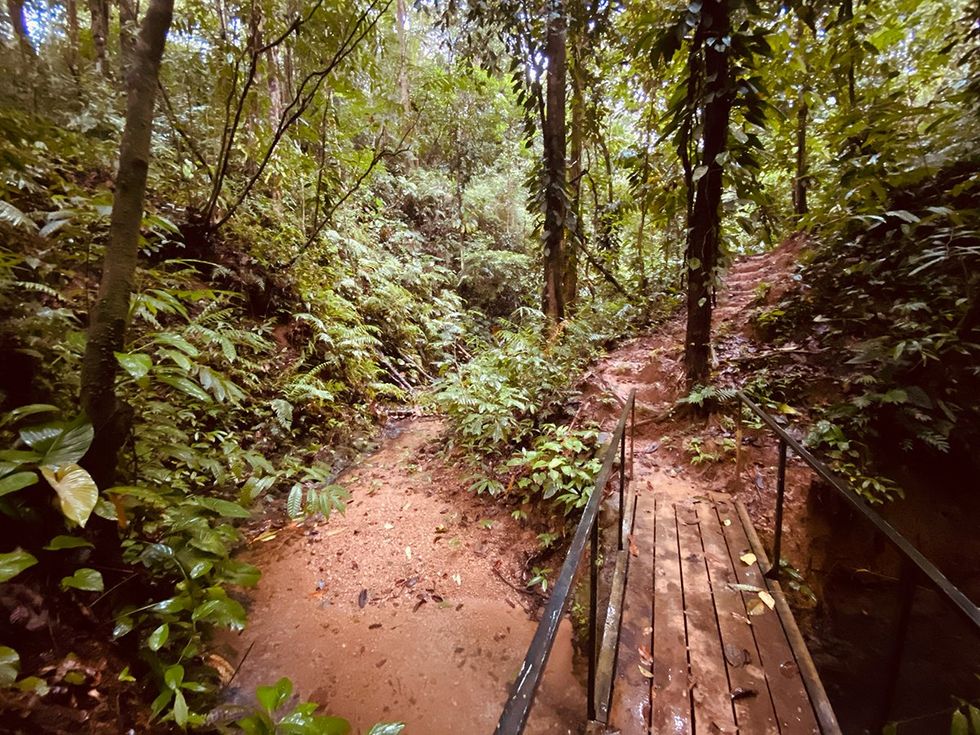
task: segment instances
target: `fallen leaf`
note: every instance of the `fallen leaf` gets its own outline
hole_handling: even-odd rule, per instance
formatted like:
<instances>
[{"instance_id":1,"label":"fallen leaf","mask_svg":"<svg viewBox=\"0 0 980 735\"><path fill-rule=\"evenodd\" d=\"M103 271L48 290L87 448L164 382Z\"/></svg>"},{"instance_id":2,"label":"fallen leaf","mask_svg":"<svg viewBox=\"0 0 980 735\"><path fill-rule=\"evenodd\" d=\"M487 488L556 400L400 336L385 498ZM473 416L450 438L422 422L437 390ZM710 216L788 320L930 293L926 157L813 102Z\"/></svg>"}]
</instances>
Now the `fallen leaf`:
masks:
<instances>
[{"instance_id":1,"label":"fallen leaf","mask_svg":"<svg viewBox=\"0 0 980 735\"><path fill-rule=\"evenodd\" d=\"M457 586L461 586L461 575L457 573L453 574L451 578L455 582Z\"/></svg>"},{"instance_id":2,"label":"fallen leaf","mask_svg":"<svg viewBox=\"0 0 980 735\"><path fill-rule=\"evenodd\" d=\"M273 531L266 531L258 536L253 540L257 541L266 542L273 540L277 536L277 532Z\"/></svg>"},{"instance_id":3,"label":"fallen leaf","mask_svg":"<svg viewBox=\"0 0 980 735\"><path fill-rule=\"evenodd\" d=\"M747 617L736 612L732 612L731 615L737 620L746 624L751 625L751 621Z\"/></svg>"},{"instance_id":4,"label":"fallen leaf","mask_svg":"<svg viewBox=\"0 0 980 735\"><path fill-rule=\"evenodd\" d=\"M764 590L760 590L758 593L758 596L765 604L770 610L774 609L775 605L775 600L772 595L768 592Z\"/></svg>"},{"instance_id":5,"label":"fallen leaf","mask_svg":"<svg viewBox=\"0 0 980 735\"><path fill-rule=\"evenodd\" d=\"M412 552L410 547L406 547L405 550L405 554L407 559L410 560L412 559Z\"/></svg>"},{"instance_id":6,"label":"fallen leaf","mask_svg":"<svg viewBox=\"0 0 980 735\"><path fill-rule=\"evenodd\" d=\"M638 665L638 669L643 676L649 679L654 679L654 674L649 669L641 665Z\"/></svg>"},{"instance_id":7,"label":"fallen leaf","mask_svg":"<svg viewBox=\"0 0 980 735\"><path fill-rule=\"evenodd\" d=\"M759 599L751 599L747 605L747 611L749 616L755 616L763 614L765 612L766 608L763 602Z\"/></svg>"},{"instance_id":8,"label":"fallen leaf","mask_svg":"<svg viewBox=\"0 0 980 735\"><path fill-rule=\"evenodd\" d=\"M643 663L648 665L652 665L653 661L652 654L650 650L645 646L641 646L637 648L637 650Z\"/></svg>"},{"instance_id":9,"label":"fallen leaf","mask_svg":"<svg viewBox=\"0 0 980 735\"><path fill-rule=\"evenodd\" d=\"M394 528L394 524L390 523L385 523L383 527L384 527L385 530L390 530Z\"/></svg>"},{"instance_id":10,"label":"fallen leaf","mask_svg":"<svg viewBox=\"0 0 980 735\"><path fill-rule=\"evenodd\" d=\"M362 589L358 597L358 606L363 609L367 605L368 593L367 589Z\"/></svg>"},{"instance_id":11,"label":"fallen leaf","mask_svg":"<svg viewBox=\"0 0 980 735\"><path fill-rule=\"evenodd\" d=\"M634 557L639 557L639 550L633 539L633 535L631 533L628 537L629 546L629 550L630 554Z\"/></svg>"},{"instance_id":12,"label":"fallen leaf","mask_svg":"<svg viewBox=\"0 0 980 735\"><path fill-rule=\"evenodd\" d=\"M726 660L731 667L738 668L750 662L750 655L747 649L742 648L729 643L724 645L724 652Z\"/></svg>"},{"instance_id":13,"label":"fallen leaf","mask_svg":"<svg viewBox=\"0 0 980 735\"><path fill-rule=\"evenodd\" d=\"M753 565L757 562L757 558L755 554L751 552L748 552L740 556L740 560L745 564L749 566Z\"/></svg>"}]
</instances>

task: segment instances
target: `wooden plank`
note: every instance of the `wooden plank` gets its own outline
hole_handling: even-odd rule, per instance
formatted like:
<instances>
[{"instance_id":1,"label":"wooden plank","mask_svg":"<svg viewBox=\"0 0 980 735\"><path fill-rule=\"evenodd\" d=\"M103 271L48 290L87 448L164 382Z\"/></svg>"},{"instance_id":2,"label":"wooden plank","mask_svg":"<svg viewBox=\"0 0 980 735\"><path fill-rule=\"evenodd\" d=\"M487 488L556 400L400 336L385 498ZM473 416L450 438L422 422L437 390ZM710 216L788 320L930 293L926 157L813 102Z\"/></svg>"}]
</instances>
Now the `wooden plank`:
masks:
<instances>
[{"instance_id":1,"label":"wooden plank","mask_svg":"<svg viewBox=\"0 0 980 735\"><path fill-rule=\"evenodd\" d=\"M725 657L722 646L711 587L708 576L697 513L690 501L675 504L685 613L687 624L688 653L691 676L691 697L693 704L695 732L735 734L736 730Z\"/></svg>"},{"instance_id":2,"label":"wooden plank","mask_svg":"<svg viewBox=\"0 0 980 735\"><path fill-rule=\"evenodd\" d=\"M656 506L656 552L654 568L653 671L651 733L658 735L691 735L693 731L687 650L687 634L683 603L683 592L674 504L663 497Z\"/></svg>"},{"instance_id":3,"label":"wooden plank","mask_svg":"<svg viewBox=\"0 0 980 735\"><path fill-rule=\"evenodd\" d=\"M649 661L642 660L649 655L652 639L653 601L651 596L655 542L654 533L655 503L653 493L637 494L635 514L629 548L637 552L627 551L629 556L615 676L612 687L612 697L608 722L624 735L645 734L648 730L650 707L650 679L642 674L641 666L649 670Z\"/></svg>"},{"instance_id":4,"label":"wooden plank","mask_svg":"<svg viewBox=\"0 0 980 735\"><path fill-rule=\"evenodd\" d=\"M619 639L629 554L628 550L614 552L616 560L597 662L595 687L596 709L596 720L601 723L608 723L611 695Z\"/></svg>"},{"instance_id":5,"label":"wooden plank","mask_svg":"<svg viewBox=\"0 0 980 735\"><path fill-rule=\"evenodd\" d=\"M816 734L820 732L814 712L802 680L796 658L790 646L776 611L763 606L761 614L751 616L753 630L762 665L768 682L780 731L789 735ZM751 550L745 530L734 506L726 502L718 502L716 506L731 557L736 558ZM746 565L739 563L734 566L739 583L767 589L759 564ZM751 592L744 592L743 598L748 604L756 594Z\"/></svg>"},{"instance_id":6,"label":"wooden plank","mask_svg":"<svg viewBox=\"0 0 980 735\"><path fill-rule=\"evenodd\" d=\"M840 735L841 731L831 704L824 688L805 642L787 602L779 582L766 579L767 585L774 597L783 627L795 656L812 705L815 711L823 735ZM770 563L743 504L736 500L736 508L753 551L758 557L762 569L768 571Z\"/></svg>"},{"instance_id":7,"label":"wooden plank","mask_svg":"<svg viewBox=\"0 0 980 735\"><path fill-rule=\"evenodd\" d=\"M728 585L736 582L735 565L743 563L738 559L730 556L713 503L701 502L696 505L707 566L715 602L731 692L756 692L755 696L743 696L734 700L734 706L736 723L742 735L776 735L779 731L765 673L759 664L760 658L752 628L740 593Z\"/></svg>"}]
</instances>

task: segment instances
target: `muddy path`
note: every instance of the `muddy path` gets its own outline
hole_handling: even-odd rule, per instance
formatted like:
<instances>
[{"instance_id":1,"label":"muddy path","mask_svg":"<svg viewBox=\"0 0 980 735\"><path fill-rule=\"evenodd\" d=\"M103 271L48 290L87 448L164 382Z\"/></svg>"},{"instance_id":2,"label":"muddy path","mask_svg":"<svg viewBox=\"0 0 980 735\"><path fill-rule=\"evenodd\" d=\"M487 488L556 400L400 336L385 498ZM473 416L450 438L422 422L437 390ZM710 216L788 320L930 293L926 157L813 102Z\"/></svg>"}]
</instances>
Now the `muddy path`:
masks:
<instances>
[{"instance_id":1,"label":"muddy path","mask_svg":"<svg viewBox=\"0 0 980 735\"><path fill-rule=\"evenodd\" d=\"M460 471L440 458L442 423L432 418L408 418L389 427L380 449L338 478L352 496L345 512L319 523L305 523L257 536L244 555L263 570L262 580L249 598L249 623L242 635L223 639L224 653L231 662L246 657L233 683L230 699L248 701L255 686L288 675L303 696L350 720L357 734L384 720L406 722L406 735L491 734L535 629L534 601L524 588L526 565L539 552L536 530L516 522L501 503L473 495ZM546 735L568 735L584 720L585 693L574 666L571 624L566 623L560 633L528 732Z\"/></svg>"}]
</instances>

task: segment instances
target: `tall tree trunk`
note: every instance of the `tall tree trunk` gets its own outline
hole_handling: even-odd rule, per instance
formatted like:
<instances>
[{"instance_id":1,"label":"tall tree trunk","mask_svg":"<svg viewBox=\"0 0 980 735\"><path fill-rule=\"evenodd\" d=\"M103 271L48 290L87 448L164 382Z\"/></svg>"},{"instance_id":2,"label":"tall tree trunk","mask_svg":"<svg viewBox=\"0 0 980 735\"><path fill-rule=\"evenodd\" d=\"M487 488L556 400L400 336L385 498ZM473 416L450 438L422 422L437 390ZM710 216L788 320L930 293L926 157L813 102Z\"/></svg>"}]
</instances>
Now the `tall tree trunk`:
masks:
<instances>
[{"instance_id":1,"label":"tall tree trunk","mask_svg":"<svg viewBox=\"0 0 980 735\"><path fill-rule=\"evenodd\" d=\"M731 33L728 0L707 0L702 8L700 33L704 41L705 74L702 146L702 164L708 168L697 182L692 218L689 222L686 261L688 271L687 322L685 353L685 369L689 386L705 383L709 375L710 341L713 285L720 245L720 205L722 190L723 167L716 158L726 149L729 120L733 95L727 46L720 40Z\"/></svg>"},{"instance_id":2,"label":"tall tree trunk","mask_svg":"<svg viewBox=\"0 0 980 735\"><path fill-rule=\"evenodd\" d=\"M116 397L115 384L118 367L114 353L124 349L130 303L137 263L138 245L149 163L153 113L161 59L173 12L173 0L150 0L136 43L127 85L127 101L125 125L121 141L108 243L105 254L98 298L92 310L81 378L81 403L95 428L95 439L85 459L85 465L100 486L112 483L119 451L126 439L131 422L131 409Z\"/></svg>"},{"instance_id":3,"label":"tall tree trunk","mask_svg":"<svg viewBox=\"0 0 980 735\"><path fill-rule=\"evenodd\" d=\"M543 265L544 269L544 286L543 301L544 311L550 321L556 324L564 319L564 294L562 273L564 262L563 254L567 213L566 178L565 88L566 80L566 27L565 10L562 0L553 0L549 5L549 16L545 54L547 59L547 84L545 117L543 127L545 208Z\"/></svg>"},{"instance_id":4,"label":"tall tree trunk","mask_svg":"<svg viewBox=\"0 0 980 735\"><path fill-rule=\"evenodd\" d=\"M405 0L396 0L396 28L399 50L398 73L398 85L399 101L406 115L411 114L411 106L408 67L407 11Z\"/></svg>"},{"instance_id":5,"label":"tall tree trunk","mask_svg":"<svg viewBox=\"0 0 980 735\"><path fill-rule=\"evenodd\" d=\"M643 150L643 162L640 185L638 189L640 197L640 213L636 241L636 266L639 278L639 293L645 298L647 294L648 283L645 266L644 243L645 229L648 207L648 187L651 134L651 129L648 125L644 133Z\"/></svg>"},{"instance_id":6,"label":"tall tree trunk","mask_svg":"<svg viewBox=\"0 0 980 735\"><path fill-rule=\"evenodd\" d=\"M110 74L107 56L107 47L109 32L109 9L108 0L88 0L91 20L91 33L96 55L96 70L108 78Z\"/></svg>"},{"instance_id":7,"label":"tall tree trunk","mask_svg":"<svg viewBox=\"0 0 980 735\"><path fill-rule=\"evenodd\" d=\"M578 40L576 40L573 59L571 112L572 116L570 150L570 157L568 169L571 211L569 215L575 219L569 236L583 242L585 237L582 228L582 178L583 137L585 122L585 106L583 92L582 70L579 66L582 55ZM572 307L577 298L578 286L578 248L567 244L564 250L563 281L563 301L566 309Z\"/></svg>"},{"instance_id":8,"label":"tall tree trunk","mask_svg":"<svg viewBox=\"0 0 980 735\"><path fill-rule=\"evenodd\" d=\"M805 98L805 90L801 90L797 104L796 155L796 160L793 195L794 211L796 215L801 216L808 214L807 191L808 182L807 177L807 134L808 108Z\"/></svg>"},{"instance_id":9,"label":"tall tree trunk","mask_svg":"<svg viewBox=\"0 0 980 735\"><path fill-rule=\"evenodd\" d=\"M7 0L6 4L9 18L20 48L23 54L32 58L36 53L28 33L24 13L24 0Z\"/></svg>"},{"instance_id":10,"label":"tall tree trunk","mask_svg":"<svg viewBox=\"0 0 980 735\"><path fill-rule=\"evenodd\" d=\"M79 30L78 9L77 0L67 0L66 5L66 13L67 17L69 46L68 63L73 73L77 72L79 40Z\"/></svg>"}]
</instances>

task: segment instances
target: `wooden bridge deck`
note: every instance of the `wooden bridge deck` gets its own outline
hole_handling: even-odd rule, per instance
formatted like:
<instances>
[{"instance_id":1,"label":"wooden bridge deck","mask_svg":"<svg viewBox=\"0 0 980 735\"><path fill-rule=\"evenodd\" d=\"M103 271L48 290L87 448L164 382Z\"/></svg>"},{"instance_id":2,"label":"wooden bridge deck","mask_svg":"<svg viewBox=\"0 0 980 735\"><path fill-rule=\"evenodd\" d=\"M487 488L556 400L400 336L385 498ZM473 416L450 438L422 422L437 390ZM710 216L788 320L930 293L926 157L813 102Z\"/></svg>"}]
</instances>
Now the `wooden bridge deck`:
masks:
<instances>
[{"instance_id":1,"label":"wooden bridge deck","mask_svg":"<svg viewBox=\"0 0 980 735\"><path fill-rule=\"evenodd\" d=\"M650 491L637 495L626 571L618 647L611 672L611 699L599 706L610 733L633 734L769 733L839 733L833 713L779 586L762 576L768 564L745 510L727 498L674 498Z\"/></svg>"}]
</instances>

